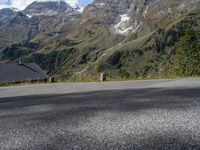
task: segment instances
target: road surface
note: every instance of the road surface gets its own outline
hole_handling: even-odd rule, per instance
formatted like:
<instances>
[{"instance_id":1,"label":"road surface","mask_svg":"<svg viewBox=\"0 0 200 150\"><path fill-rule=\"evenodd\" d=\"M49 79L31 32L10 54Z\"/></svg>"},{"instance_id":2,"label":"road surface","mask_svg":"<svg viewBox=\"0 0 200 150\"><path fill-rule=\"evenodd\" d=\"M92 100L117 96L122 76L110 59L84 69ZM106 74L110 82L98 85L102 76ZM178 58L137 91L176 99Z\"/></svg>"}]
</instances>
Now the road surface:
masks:
<instances>
[{"instance_id":1,"label":"road surface","mask_svg":"<svg viewBox=\"0 0 200 150\"><path fill-rule=\"evenodd\" d=\"M12 87L0 87L0 149L5 150L37 150L82 149L89 149L93 150L98 149L136 149L141 150L150 149L154 150L167 149L200 149L200 79L194 79L164 80L138 81L119 82L97 83L75 83L55 84Z\"/></svg>"}]
</instances>

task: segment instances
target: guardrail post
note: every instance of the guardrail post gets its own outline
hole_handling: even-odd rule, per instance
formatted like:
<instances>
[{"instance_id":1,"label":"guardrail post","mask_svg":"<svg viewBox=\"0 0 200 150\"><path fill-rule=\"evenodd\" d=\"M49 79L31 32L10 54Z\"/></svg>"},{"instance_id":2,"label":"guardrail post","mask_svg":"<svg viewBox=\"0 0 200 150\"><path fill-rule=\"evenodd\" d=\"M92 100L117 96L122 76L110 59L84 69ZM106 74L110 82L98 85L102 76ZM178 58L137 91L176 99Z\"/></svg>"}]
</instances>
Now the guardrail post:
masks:
<instances>
[{"instance_id":1,"label":"guardrail post","mask_svg":"<svg viewBox=\"0 0 200 150\"><path fill-rule=\"evenodd\" d=\"M101 73L100 76L100 82L103 82L104 80L104 73Z\"/></svg>"}]
</instances>

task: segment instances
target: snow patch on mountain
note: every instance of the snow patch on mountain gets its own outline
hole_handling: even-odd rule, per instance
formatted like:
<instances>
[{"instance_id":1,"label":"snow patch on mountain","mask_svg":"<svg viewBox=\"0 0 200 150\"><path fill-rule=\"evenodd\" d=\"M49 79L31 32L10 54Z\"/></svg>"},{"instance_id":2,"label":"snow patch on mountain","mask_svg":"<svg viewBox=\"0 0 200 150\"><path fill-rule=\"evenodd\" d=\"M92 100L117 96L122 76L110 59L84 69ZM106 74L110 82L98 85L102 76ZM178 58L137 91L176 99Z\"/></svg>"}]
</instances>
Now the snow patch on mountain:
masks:
<instances>
[{"instance_id":1,"label":"snow patch on mountain","mask_svg":"<svg viewBox=\"0 0 200 150\"><path fill-rule=\"evenodd\" d=\"M133 28L134 27L130 26L130 21L131 19L129 15L127 14L122 14L124 15L120 15L120 21L116 24L115 24L113 28L114 28L114 33L117 34L121 34L125 35L131 32L132 30L133 32Z\"/></svg>"},{"instance_id":2,"label":"snow patch on mountain","mask_svg":"<svg viewBox=\"0 0 200 150\"><path fill-rule=\"evenodd\" d=\"M95 6L99 8L100 8L106 5L107 4L102 2L99 2L95 3Z\"/></svg>"},{"instance_id":3,"label":"snow patch on mountain","mask_svg":"<svg viewBox=\"0 0 200 150\"><path fill-rule=\"evenodd\" d=\"M49 1L57 2L58 4L58 5L62 3L60 2L65 2L69 4L71 7L75 8L78 4L78 0L13 0L10 4L4 3L6 2L1 2L1 0L0 1L0 9L14 7L12 8L16 8L20 10L24 10L28 5L36 1L41 2L51 2Z\"/></svg>"},{"instance_id":4,"label":"snow patch on mountain","mask_svg":"<svg viewBox=\"0 0 200 150\"><path fill-rule=\"evenodd\" d=\"M116 34L127 34L129 31L130 30L133 28L130 26L129 25L130 21L129 23L130 19L130 16L127 14L122 14L124 15L120 15L120 21L118 23L114 25L114 29Z\"/></svg>"},{"instance_id":5,"label":"snow patch on mountain","mask_svg":"<svg viewBox=\"0 0 200 150\"><path fill-rule=\"evenodd\" d=\"M29 18L32 18L32 15L27 14L25 15Z\"/></svg>"}]
</instances>

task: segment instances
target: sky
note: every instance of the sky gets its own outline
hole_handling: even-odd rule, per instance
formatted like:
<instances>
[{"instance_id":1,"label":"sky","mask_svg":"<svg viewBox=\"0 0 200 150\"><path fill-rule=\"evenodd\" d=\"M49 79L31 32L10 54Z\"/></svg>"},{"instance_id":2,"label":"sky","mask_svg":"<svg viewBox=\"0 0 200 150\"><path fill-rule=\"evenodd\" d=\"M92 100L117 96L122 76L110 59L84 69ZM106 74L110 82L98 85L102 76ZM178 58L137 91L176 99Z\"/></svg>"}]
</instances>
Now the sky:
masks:
<instances>
[{"instance_id":1,"label":"sky","mask_svg":"<svg viewBox=\"0 0 200 150\"><path fill-rule=\"evenodd\" d=\"M28 5L34 1L37 1L35 0L0 0L0 9L8 7L12 7L16 8L20 10L22 10ZM73 7L77 6L77 5L81 8L83 8L90 3L92 3L93 0L64 0L68 3ZM56 1L54 0L36 0L39 1Z\"/></svg>"}]
</instances>

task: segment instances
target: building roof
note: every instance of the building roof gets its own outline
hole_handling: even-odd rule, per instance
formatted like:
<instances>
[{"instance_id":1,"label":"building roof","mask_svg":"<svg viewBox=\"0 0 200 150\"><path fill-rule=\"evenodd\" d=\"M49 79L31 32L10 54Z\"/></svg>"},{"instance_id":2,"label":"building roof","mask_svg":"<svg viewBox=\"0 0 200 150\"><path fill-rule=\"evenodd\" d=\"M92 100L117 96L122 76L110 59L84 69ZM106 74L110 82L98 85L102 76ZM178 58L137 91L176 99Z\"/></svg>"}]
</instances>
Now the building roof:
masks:
<instances>
[{"instance_id":1,"label":"building roof","mask_svg":"<svg viewBox=\"0 0 200 150\"><path fill-rule=\"evenodd\" d=\"M4 64L0 64L0 83L5 83L22 82L26 82L36 80L44 80L49 78L49 76L41 70L39 66L38 66L34 63L24 63L20 64L12 63L6 63Z\"/></svg>"}]
</instances>

